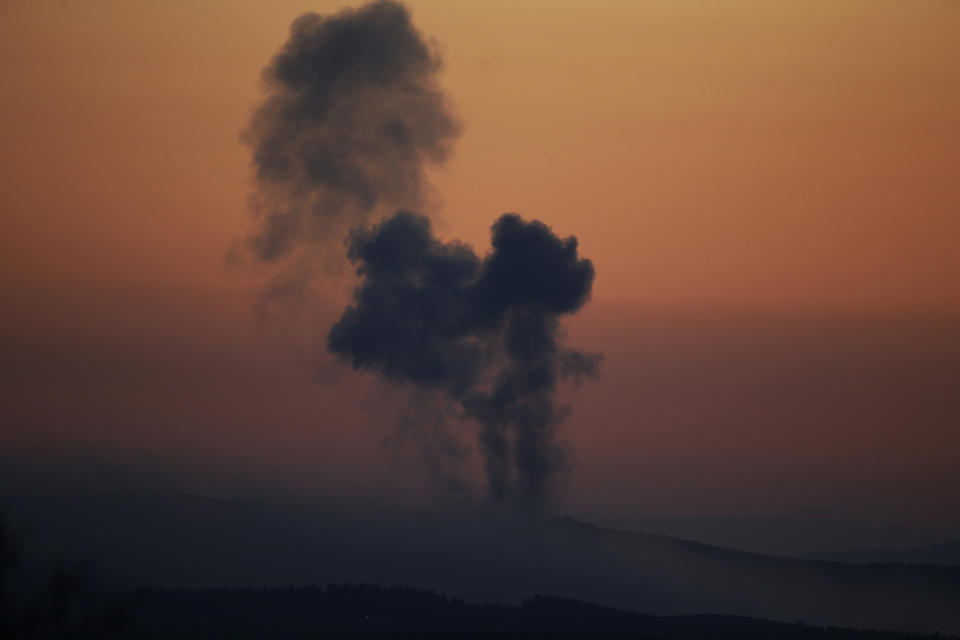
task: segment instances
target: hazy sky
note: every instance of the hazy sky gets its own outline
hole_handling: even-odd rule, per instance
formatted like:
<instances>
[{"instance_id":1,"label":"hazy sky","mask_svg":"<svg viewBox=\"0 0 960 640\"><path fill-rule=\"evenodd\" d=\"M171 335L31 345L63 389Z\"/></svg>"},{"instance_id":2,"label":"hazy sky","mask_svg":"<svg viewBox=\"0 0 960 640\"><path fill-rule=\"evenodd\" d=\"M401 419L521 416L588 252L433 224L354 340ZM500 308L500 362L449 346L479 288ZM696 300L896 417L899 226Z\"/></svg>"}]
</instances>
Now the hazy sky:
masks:
<instances>
[{"instance_id":1,"label":"hazy sky","mask_svg":"<svg viewBox=\"0 0 960 640\"><path fill-rule=\"evenodd\" d=\"M410 2L416 24L439 43L446 63L442 81L466 127L449 164L433 175L432 209L441 237L464 239L483 252L495 216L513 210L577 238L598 272L592 301L569 325L570 343L606 353L603 379L563 393L575 412L563 430L578 459L566 500L577 513L829 513L852 518L957 523L960 483L960 3L945 1L728 2L443 2ZM258 274L226 265L226 253L251 230L249 153L237 138L260 96L259 75L301 11L335 11L341 2L0 1L0 327L2 451L80 452L142 468L202 491L286 490L410 499L424 494L414 446L384 447L398 399L324 354L321 339L346 299L347 278L327 278L310 308L288 309L263 326L254 319Z\"/></svg>"}]
</instances>

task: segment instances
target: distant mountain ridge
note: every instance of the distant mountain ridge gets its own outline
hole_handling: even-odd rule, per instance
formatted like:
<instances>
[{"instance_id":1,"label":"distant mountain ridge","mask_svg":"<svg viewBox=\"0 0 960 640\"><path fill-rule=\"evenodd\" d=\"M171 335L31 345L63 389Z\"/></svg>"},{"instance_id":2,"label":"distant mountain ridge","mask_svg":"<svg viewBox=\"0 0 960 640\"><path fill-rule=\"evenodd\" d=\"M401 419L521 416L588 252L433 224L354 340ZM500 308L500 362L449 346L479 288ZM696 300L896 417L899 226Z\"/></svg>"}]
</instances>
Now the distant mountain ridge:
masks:
<instances>
[{"instance_id":1,"label":"distant mountain ridge","mask_svg":"<svg viewBox=\"0 0 960 640\"><path fill-rule=\"evenodd\" d=\"M618 609L654 615L724 614L817 625L960 634L960 568L894 565L854 565L744 553L656 535L609 530L572 519L527 515L495 509L433 514L313 508L176 495L121 495L21 496L6 501L13 519L30 526L35 567L46 553L61 551L69 557L83 557L93 552L101 584L112 589L202 587L286 586L290 584L335 583L401 584L448 594L472 602L518 603L534 594L593 602Z\"/></svg>"},{"instance_id":2,"label":"distant mountain ridge","mask_svg":"<svg viewBox=\"0 0 960 640\"><path fill-rule=\"evenodd\" d=\"M925 546L960 536L960 531L938 531L900 525L867 523L820 516L695 516L645 515L647 516L584 518L606 528L643 532L699 542L708 545L762 554L796 557L809 557L826 552L845 552L869 549L908 548Z\"/></svg>"},{"instance_id":3,"label":"distant mountain ridge","mask_svg":"<svg viewBox=\"0 0 960 640\"><path fill-rule=\"evenodd\" d=\"M900 564L953 566L960 567L960 539L941 543L911 548L883 548L846 551L824 552L804 555L806 558L826 561L864 564L871 563L891 563Z\"/></svg>"}]
</instances>

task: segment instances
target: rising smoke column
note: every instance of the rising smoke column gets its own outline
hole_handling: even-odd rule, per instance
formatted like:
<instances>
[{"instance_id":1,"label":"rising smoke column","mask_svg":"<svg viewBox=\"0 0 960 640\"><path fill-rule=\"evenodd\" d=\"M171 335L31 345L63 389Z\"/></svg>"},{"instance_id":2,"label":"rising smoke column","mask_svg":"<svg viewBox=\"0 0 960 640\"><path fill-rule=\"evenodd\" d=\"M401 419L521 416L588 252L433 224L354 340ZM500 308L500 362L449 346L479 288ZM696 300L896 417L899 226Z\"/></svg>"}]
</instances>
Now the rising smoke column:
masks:
<instances>
[{"instance_id":1,"label":"rising smoke column","mask_svg":"<svg viewBox=\"0 0 960 640\"><path fill-rule=\"evenodd\" d=\"M560 239L541 221L526 222L514 213L501 216L492 227L492 251L482 260L467 246L457 242L443 243L434 238L427 217L402 211L372 228L353 232L348 253L362 279L354 294L354 302L329 332L328 348L355 368L370 371L389 381L439 391L462 407L465 416L480 425L479 443L484 456L490 496L496 500L515 499L525 503L541 503L570 466L555 432L567 411L554 400L557 383L562 377L595 374L600 357L562 348L559 333L559 317L577 311L588 299L594 277L592 262L578 256L576 238Z\"/></svg>"},{"instance_id":2,"label":"rising smoke column","mask_svg":"<svg viewBox=\"0 0 960 640\"><path fill-rule=\"evenodd\" d=\"M576 312L589 298L594 272L591 262L578 256L576 238L558 239L546 225L505 213L492 226L492 251L482 259L466 244L436 240L427 217L405 210L422 204L425 167L445 160L460 128L436 82L441 59L413 27L407 9L393 1L381 1L326 17L311 13L294 20L289 38L263 74L267 94L243 136L252 151L258 186L254 207L260 223L250 248L263 263L310 264L328 254L330 241L347 237L348 255L360 278L352 303L328 333L328 349L356 369L371 372L386 381L412 387L419 397L442 397L466 421L479 425L479 446L484 458L490 497L530 504L542 503L571 466L555 432L569 410L555 402L556 385L563 377L595 374L600 357L566 348L561 344L560 317ZM370 228L372 217L397 209L401 210ZM298 272L308 279L310 268Z\"/></svg>"}]
</instances>

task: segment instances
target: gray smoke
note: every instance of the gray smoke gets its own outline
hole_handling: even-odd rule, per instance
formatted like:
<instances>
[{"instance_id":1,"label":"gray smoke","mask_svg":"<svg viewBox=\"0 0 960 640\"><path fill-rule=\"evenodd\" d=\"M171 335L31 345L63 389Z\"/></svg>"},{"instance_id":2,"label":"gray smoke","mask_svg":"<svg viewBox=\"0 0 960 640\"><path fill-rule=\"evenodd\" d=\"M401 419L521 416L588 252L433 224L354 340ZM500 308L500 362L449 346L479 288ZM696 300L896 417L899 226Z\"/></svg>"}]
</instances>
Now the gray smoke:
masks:
<instances>
[{"instance_id":1,"label":"gray smoke","mask_svg":"<svg viewBox=\"0 0 960 640\"><path fill-rule=\"evenodd\" d=\"M477 424L491 499L542 505L570 469L570 459L557 437L557 429L570 410L554 401L560 379L595 375L601 356L568 349L561 344L560 318L579 309L588 300L595 272L590 261L579 257L576 238L558 239L546 225L503 214L492 227L492 251L482 259L463 243L437 241L427 217L405 210L422 203L425 166L445 160L459 128L435 82L442 61L415 29L404 6L384 0L326 17L306 13L293 23L289 39L264 73L268 95L253 117L245 138L252 148L259 188L257 210L261 221L251 246L260 261L293 264L296 276L278 286L302 289L311 262L327 251L327 242L348 233L348 256L360 277L353 301L328 334L328 349L356 369L372 372L384 381L412 387L418 410L404 420L405 431L419 420L427 431L442 432L444 417L452 412L463 421ZM440 439L437 447L424 447L432 474L442 475L445 464L432 456L463 457L451 440ZM367 224L386 207L399 212L371 227ZM435 398L442 406L425 406L424 398Z\"/></svg>"},{"instance_id":2,"label":"gray smoke","mask_svg":"<svg viewBox=\"0 0 960 640\"><path fill-rule=\"evenodd\" d=\"M379 208L419 207L424 194L424 169L428 164L445 162L460 128L437 84L441 58L416 30L405 7L395 2L382 1L327 16L307 12L292 23L288 40L262 74L267 96L255 113L242 139L251 147L258 185L255 208L260 218L259 230L252 240L253 253L262 261L276 261L301 248L341 239L347 228L363 223Z\"/></svg>"}]
</instances>

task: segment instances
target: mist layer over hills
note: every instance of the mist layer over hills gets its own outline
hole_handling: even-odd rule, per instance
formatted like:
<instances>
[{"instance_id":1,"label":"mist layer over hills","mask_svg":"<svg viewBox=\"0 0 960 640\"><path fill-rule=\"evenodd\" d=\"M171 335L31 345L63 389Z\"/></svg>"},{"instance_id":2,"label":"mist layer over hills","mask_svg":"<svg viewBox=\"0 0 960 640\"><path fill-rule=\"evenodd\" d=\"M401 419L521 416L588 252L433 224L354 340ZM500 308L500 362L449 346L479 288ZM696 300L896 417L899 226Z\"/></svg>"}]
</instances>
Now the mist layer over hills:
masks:
<instances>
[{"instance_id":1,"label":"mist layer over hills","mask_svg":"<svg viewBox=\"0 0 960 640\"><path fill-rule=\"evenodd\" d=\"M960 540L952 540L924 546L908 548L875 548L844 551L837 551L808 554L809 558L835 562L856 563L879 563L924 564L960 567Z\"/></svg>"},{"instance_id":2,"label":"mist layer over hills","mask_svg":"<svg viewBox=\"0 0 960 640\"><path fill-rule=\"evenodd\" d=\"M868 550L910 550L940 545L959 535L954 529L924 528L902 524L871 523L823 516L783 515L678 516L648 515L649 516L584 518L606 528L639 531L699 542L713 546L771 555L853 561L852 559L840 558L839 554L854 554ZM942 564L931 557L927 563ZM879 563L907 560L877 560ZM837 558L828 558L829 554L838 554Z\"/></svg>"}]
</instances>

